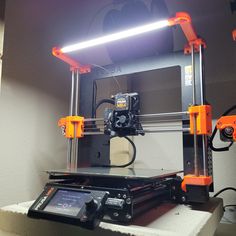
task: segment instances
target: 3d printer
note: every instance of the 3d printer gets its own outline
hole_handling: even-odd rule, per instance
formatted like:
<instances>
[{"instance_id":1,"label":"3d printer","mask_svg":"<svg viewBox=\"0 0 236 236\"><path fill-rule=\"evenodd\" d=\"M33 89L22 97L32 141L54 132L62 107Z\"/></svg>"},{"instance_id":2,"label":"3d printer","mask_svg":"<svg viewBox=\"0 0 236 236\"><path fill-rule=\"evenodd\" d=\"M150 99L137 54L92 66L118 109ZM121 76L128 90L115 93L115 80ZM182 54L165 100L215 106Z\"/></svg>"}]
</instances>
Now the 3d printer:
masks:
<instances>
[{"instance_id":1,"label":"3d printer","mask_svg":"<svg viewBox=\"0 0 236 236\"><path fill-rule=\"evenodd\" d=\"M71 100L69 116L60 119L59 124L68 142L67 169L48 171L49 177L52 181L48 183L42 193L29 210L28 216L35 218L40 218L78 225L88 228L94 228L101 219L116 222L129 222L136 216L156 205L164 201L174 201L178 203L202 203L209 200L209 191L213 191L212 166L212 160L211 149L213 149L211 106L206 103L204 88L203 52L206 45L204 41L198 37L192 26L190 16L185 13L177 13L175 17L99 38L62 48L53 48L53 55L69 64L72 74ZM177 118L182 121L182 128L177 130L170 127L164 131L178 131L183 132L183 150L184 176L182 180L177 174L183 171L155 170L124 168L132 164L135 158L128 163L121 166L110 166L109 151L109 142L112 137L125 137L132 145L132 140L126 136L143 135L148 132L158 132L158 130L146 130L143 126L146 117L151 117L158 120L173 117ZM101 103L94 104L94 82L101 79L172 67L179 66L181 70L181 81L182 111L165 113L149 114L143 114L140 110L140 95L134 91L130 93L119 93L110 98L105 99L104 103L113 104L113 108L106 109L102 118L95 117L96 109ZM188 41L184 53L173 53L156 57L145 58L122 63L105 66L104 70L81 65L75 60L68 56L67 53L129 37L174 25L180 25ZM236 140L235 116L223 116L218 122L215 132L219 129L223 140L232 142ZM134 158L136 151L134 147Z\"/></svg>"}]
</instances>

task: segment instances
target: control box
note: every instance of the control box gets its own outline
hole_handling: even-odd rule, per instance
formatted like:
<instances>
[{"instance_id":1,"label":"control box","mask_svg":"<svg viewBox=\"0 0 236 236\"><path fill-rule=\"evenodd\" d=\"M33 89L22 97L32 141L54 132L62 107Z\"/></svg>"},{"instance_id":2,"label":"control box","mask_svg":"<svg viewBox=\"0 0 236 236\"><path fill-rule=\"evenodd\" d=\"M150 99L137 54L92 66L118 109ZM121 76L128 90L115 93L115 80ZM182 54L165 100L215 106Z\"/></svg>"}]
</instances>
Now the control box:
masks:
<instances>
[{"instance_id":1,"label":"control box","mask_svg":"<svg viewBox=\"0 0 236 236\"><path fill-rule=\"evenodd\" d=\"M42 193L30 208L28 212L28 216L32 218L36 218L45 219L76 225L81 226L85 228L91 229L95 228L98 224L103 215L102 213L103 207L107 199L107 192L103 191L86 190L73 188L63 186L46 185L44 190Z\"/></svg>"}]
</instances>

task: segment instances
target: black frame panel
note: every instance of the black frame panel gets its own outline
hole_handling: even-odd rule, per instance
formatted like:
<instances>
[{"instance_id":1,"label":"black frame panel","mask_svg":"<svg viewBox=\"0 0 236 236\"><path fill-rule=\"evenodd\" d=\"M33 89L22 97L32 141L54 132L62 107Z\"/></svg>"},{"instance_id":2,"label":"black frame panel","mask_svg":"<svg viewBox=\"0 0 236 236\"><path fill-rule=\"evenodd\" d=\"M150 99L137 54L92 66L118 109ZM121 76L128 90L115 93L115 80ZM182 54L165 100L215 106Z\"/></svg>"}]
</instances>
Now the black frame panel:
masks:
<instances>
[{"instance_id":1,"label":"black frame panel","mask_svg":"<svg viewBox=\"0 0 236 236\"><path fill-rule=\"evenodd\" d=\"M179 66L181 73L181 89L182 111L187 111L190 104L192 104L192 86L186 85L185 82L185 67L191 65L191 55L186 55L182 52L173 53L159 56L144 58L133 61L125 62L104 66L107 70L103 70L99 68L93 68L91 73L81 75L80 92L80 115L87 117L91 117L92 113L93 97L93 81L96 80L108 78L114 76L130 75L136 73L167 68ZM102 135L97 136L87 136L79 141L79 154L78 159L79 167L84 166L89 166L98 164L106 165L110 163L109 154L109 137ZM189 134L183 134L183 148L184 174L194 174L193 158L194 156L193 141L193 136ZM195 76L196 74L196 98L197 104L200 104L200 91L199 68L199 58L197 54L195 57L196 69ZM203 174L203 158L202 137L198 137L198 147L200 163L200 174ZM208 149L207 153L209 162L208 163L209 175L211 175L212 168L211 153ZM190 121L183 116L183 127L188 126Z\"/></svg>"}]
</instances>

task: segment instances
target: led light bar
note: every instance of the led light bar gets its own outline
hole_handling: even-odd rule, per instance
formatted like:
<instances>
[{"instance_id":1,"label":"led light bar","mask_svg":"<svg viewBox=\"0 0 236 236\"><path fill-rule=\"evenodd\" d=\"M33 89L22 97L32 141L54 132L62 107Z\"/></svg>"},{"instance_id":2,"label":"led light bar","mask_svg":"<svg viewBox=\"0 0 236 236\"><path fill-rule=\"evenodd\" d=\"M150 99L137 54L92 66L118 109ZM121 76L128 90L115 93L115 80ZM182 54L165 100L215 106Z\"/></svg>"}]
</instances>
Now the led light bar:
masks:
<instances>
[{"instance_id":1,"label":"led light bar","mask_svg":"<svg viewBox=\"0 0 236 236\"><path fill-rule=\"evenodd\" d=\"M61 48L61 52L63 53L67 53L84 49L89 48L118 40L127 38L145 33L159 29L163 28L167 26L171 26L168 20L161 20L163 21L159 21L148 24L130 29L115 33L107 35L87 41L81 42Z\"/></svg>"},{"instance_id":2,"label":"led light bar","mask_svg":"<svg viewBox=\"0 0 236 236\"><path fill-rule=\"evenodd\" d=\"M199 45L202 45L205 49L206 45L205 43L200 37L199 39L193 27L190 15L185 12L177 12L175 16L171 18L155 22L129 29L119 32L111 34L106 35L98 38L74 44L60 48L55 46L52 50L52 54L56 57L70 65L70 70L78 70L79 68L80 73L88 73L91 69L89 65L82 65L74 59L65 54L75 51L83 50L84 49L93 47L107 43L123 39L142 34L156 30L166 27L171 27L179 24L188 42L184 49L184 53L187 54L191 53L191 49L192 45L194 45L196 53L199 49Z\"/></svg>"}]
</instances>

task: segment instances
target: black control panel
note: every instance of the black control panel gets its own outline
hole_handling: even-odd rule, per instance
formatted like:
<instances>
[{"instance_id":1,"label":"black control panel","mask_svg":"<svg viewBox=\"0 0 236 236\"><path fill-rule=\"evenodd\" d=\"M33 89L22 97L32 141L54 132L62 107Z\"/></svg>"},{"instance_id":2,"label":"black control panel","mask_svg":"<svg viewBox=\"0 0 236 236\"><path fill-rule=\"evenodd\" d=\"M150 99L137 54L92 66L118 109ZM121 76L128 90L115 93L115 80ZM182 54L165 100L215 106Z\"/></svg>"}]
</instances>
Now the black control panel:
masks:
<instances>
[{"instance_id":1,"label":"black control panel","mask_svg":"<svg viewBox=\"0 0 236 236\"><path fill-rule=\"evenodd\" d=\"M51 220L75 225L79 225L85 228L91 229L95 228L98 224L103 215L102 211L105 203L107 199L107 192L103 191L86 190L67 187L64 187L47 185L42 193L30 208L28 212L28 216L34 218L38 218Z\"/></svg>"},{"instance_id":2,"label":"black control panel","mask_svg":"<svg viewBox=\"0 0 236 236\"><path fill-rule=\"evenodd\" d=\"M135 217L167 200L176 199L177 202L183 196L178 194L181 182L171 178L169 179L157 179L147 181L141 180L122 179L118 178L109 179L96 177L96 178L87 179L87 185L80 185L75 179L54 181L49 183L45 186L44 190L28 211L28 216L32 218L45 219L80 226L89 229L95 228L101 220L108 222L118 222L124 224L130 223ZM113 185L111 187L110 180Z\"/></svg>"}]
</instances>

